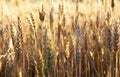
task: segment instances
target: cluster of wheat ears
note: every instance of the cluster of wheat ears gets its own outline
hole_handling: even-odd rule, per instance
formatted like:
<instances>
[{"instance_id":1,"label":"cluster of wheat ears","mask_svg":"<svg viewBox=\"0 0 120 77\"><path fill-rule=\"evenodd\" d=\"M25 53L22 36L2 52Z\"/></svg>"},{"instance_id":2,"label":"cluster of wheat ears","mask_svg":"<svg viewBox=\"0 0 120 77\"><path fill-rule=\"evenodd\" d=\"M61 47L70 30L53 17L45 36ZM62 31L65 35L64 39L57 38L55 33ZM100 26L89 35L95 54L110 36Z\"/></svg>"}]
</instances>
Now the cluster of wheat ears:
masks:
<instances>
[{"instance_id":1,"label":"cluster of wheat ears","mask_svg":"<svg viewBox=\"0 0 120 77\"><path fill-rule=\"evenodd\" d=\"M44 1L31 2L27 0L22 1L18 0L15 3L8 0L1 0L0 3L0 41L0 77L120 77L120 50L119 46L120 42L120 23L119 0L88 0L64 1Z\"/></svg>"}]
</instances>

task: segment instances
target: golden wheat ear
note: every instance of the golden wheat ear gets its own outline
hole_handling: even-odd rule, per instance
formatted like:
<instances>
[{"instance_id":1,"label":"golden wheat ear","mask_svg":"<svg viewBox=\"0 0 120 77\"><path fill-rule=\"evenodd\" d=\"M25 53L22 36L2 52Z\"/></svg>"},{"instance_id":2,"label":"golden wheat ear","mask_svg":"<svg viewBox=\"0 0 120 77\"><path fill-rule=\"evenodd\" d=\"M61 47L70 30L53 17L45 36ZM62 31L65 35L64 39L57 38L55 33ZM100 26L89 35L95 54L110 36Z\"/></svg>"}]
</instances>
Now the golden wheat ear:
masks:
<instances>
[{"instance_id":1,"label":"golden wheat ear","mask_svg":"<svg viewBox=\"0 0 120 77\"><path fill-rule=\"evenodd\" d=\"M114 0L111 0L111 6L113 12L114 10L115 4Z\"/></svg>"},{"instance_id":2,"label":"golden wheat ear","mask_svg":"<svg viewBox=\"0 0 120 77\"><path fill-rule=\"evenodd\" d=\"M113 38L113 48L115 52L117 52L119 48L118 44L119 42L119 31L118 33L119 29L118 31L118 26L114 26L114 28L113 35L114 33Z\"/></svg>"},{"instance_id":3,"label":"golden wheat ear","mask_svg":"<svg viewBox=\"0 0 120 77\"><path fill-rule=\"evenodd\" d=\"M45 18L45 14L47 13L45 13L43 5L42 4L42 8L40 12L39 10L39 19L43 22Z\"/></svg>"}]
</instances>

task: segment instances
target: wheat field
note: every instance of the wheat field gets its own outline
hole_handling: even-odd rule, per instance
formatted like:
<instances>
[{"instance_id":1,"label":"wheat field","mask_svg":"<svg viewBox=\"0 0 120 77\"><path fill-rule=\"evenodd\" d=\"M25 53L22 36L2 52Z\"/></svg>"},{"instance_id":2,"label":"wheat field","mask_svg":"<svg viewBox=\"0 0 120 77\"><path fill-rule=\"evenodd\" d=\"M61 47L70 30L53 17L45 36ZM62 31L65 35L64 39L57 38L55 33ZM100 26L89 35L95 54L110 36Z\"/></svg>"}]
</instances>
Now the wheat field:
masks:
<instances>
[{"instance_id":1,"label":"wheat field","mask_svg":"<svg viewBox=\"0 0 120 77\"><path fill-rule=\"evenodd\" d=\"M120 77L120 0L0 0L0 77Z\"/></svg>"}]
</instances>

